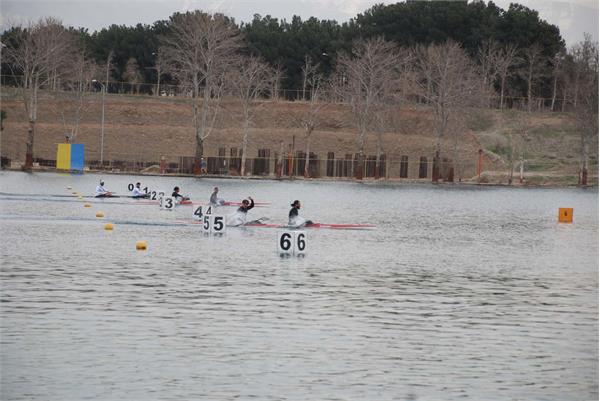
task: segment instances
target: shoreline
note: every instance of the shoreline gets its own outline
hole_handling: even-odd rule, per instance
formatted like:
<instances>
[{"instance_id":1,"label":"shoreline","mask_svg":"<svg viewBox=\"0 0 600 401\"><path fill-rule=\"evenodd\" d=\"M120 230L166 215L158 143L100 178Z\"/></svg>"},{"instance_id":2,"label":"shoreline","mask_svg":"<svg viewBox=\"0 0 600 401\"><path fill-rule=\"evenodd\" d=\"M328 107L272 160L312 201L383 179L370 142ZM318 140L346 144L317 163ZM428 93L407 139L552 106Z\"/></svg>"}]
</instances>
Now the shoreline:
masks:
<instances>
[{"instance_id":1,"label":"shoreline","mask_svg":"<svg viewBox=\"0 0 600 401\"><path fill-rule=\"evenodd\" d=\"M11 168L3 167L0 171L16 172L20 172L32 174L38 173L75 174L79 175L88 174L95 174L126 175L148 177L179 177L205 179L213 179L277 181L289 181L348 183L353 183L367 185L387 185L391 186L410 185L415 185L481 187L524 188L577 188L586 189L599 187L597 176L591 176L593 183L589 185L549 183L540 184L528 182L519 183L518 178L511 184L499 182L478 182L471 180L460 181L456 182L448 181L440 181L436 183L432 182L430 178L426 179L394 178L383 178L375 179L370 177L359 180L352 178L331 177L307 178L300 176L277 178L273 176L261 176L251 175L243 176L208 174L199 175L179 173L135 172L125 171L91 170L79 171L66 171L53 168L39 167L34 167L32 171L25 171L21 168ZM562 177L574 177L572 176L559 176Z\"/></svg>"}]
</instances>

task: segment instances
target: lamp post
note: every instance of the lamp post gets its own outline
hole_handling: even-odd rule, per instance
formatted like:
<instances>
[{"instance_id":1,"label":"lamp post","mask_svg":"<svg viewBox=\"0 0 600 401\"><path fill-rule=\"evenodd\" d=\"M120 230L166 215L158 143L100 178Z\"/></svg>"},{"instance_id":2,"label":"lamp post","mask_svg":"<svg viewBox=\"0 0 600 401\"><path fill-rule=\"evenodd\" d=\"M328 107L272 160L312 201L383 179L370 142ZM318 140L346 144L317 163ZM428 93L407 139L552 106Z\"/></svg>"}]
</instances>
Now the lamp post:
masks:
<instances>
[{"instance_id":1,"label":"lamp post","mask_svg":"<svg viewBox=\"0 0 600 401\"><path fill-rule=\"evenodd\" d=\"M100 158L100 163L101 169L103 166L103 155L104 133L104 122L105 106L105 102L106 86L99 81L95 80L92 80L93 83L96 83L101 85L102 91L102 108L101 129L101 137Z\"/></svg>"}]
</instances>

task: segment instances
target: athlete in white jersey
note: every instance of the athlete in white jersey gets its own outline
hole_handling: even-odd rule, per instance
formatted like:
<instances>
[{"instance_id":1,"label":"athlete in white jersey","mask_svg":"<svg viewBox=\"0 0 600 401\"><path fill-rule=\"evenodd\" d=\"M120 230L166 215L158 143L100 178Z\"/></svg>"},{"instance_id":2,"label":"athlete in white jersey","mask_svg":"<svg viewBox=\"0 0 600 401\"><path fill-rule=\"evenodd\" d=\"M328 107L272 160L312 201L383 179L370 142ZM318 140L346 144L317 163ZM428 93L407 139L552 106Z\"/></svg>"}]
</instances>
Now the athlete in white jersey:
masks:
<instances>
[{"instance_id":1,"label":"athlete in white jersey","mask_svg":"<svg viewBox=\"0 0 600 401\"><path fill-rule=\"evenodd\" d=\"M242 202L242 205L238 208L236 212L229 216L227 223L228 226L240 226L246 224L247 220L247 215L248 211L254 207L254 202L251 196L248 197L249 201L245 198Z\"/></svg>"},{"instance_id":2,"label":"athlete in white jersey","mask_svg":"<svg viewBox=\"0 0 600 401\"><path fill-rule=\"evenodd\" d=\"M112 195L112 193L106 189L104 187L104 182L102 179L99 184L96 188L96 197L107 197Z\"/></svg>"},{"instance_id":3,"label":"athlete in white jersey","mask_svg":"<svg viewBox=\"0 0 600 401\"><path fill-rule=\"evenodd\" d=\"M149 194L145 192L141 189L141 183L139 182L137 182L131 193L133 198L145 198L149 197L150 194Z\"/></svg>"}]
</instances>

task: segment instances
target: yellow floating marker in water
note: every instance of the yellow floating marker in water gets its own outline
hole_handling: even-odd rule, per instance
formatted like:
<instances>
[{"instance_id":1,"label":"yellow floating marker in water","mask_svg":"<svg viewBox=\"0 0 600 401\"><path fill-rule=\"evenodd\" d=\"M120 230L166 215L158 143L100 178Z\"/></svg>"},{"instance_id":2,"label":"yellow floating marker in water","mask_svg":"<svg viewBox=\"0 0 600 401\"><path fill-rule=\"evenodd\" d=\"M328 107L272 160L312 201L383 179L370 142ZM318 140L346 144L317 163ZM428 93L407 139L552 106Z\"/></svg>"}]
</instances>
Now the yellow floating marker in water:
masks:
<instances>
[{"instance_id":1,"label":"yellow floating marker in water","mask_svg":"<svg viewBox=\"0 0 600 401\"><path fill-rule=\"evenodd\" d=\"M102 211L98 211L97 213L96 211L96 217L98 218L102 218L104 217L104 213Z\"/></svg>"},{"instance_id":2,"label":"yellow floating marker in water","mask_svg":"<svg viewBox=\"0 0 600 401\"><path fill-rule=\"evenodd\" d=\"M79 198L77 199L82 199L84 198L80 195L76 196Z\"/></svg>"},{"instance_id":3,"label":"yellow floating marker in water","mask_svg":"<svg viewBox=\"0 0 600 401\"><path fill-rule=\"evenodd\" d=\"M136 250L146 250L147 248L147 242L145 241L137 241L136 244Z\"/></svg>"},{"instance_id":4,"label":"yellow floating marker in water","mask_svg":"<svg viewBox=\"0 0 600 401\"><path fill-rule=\"evenodd\" d=\"M92 206L90 203L86 203L85 202L84 207L88 208Z\"/></svg>"},{"instance_id":5,"label":"yellow floating marker in water","mask_svg":"<svg viewBox=\"0 0 600 401\"><path fill-rule=\"evenodd\" d=\"M573 221L573 208L559 208L559 212L558 219L560 223L572 223Z\"/></svg>"},{"instance_id":6,"label":"yellow floating marker in water","mask_svg":"<svg viewBox=\"0 0 600 401\"><path fill-rule=\"evenodd\" d=\"M112 231L113 229L114 228L112 223L108 223L104 225L104 229L108 231Z\"/></svg>"},{"instance_id":7,"label":"yellow floating marker in water","mask_svg":"<svg viewBox=\"0 0 600 401\"><path fill-rule=\"evenodd\" d=\"M72 192L73 195L78 195L78 192Z\"/></svg>"}]
</instances>

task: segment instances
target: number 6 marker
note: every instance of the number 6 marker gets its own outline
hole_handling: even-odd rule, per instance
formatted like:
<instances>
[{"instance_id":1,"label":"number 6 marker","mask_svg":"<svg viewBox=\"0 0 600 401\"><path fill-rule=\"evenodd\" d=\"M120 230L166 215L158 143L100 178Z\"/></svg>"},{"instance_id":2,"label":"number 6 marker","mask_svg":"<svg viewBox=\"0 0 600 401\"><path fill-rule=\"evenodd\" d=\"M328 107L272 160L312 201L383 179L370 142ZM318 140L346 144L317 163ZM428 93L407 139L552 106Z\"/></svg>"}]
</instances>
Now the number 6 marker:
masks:
<instances>
[{"instance_id":1,"label":"number 6 marker","mask_svg":"<svg viewBox=\"0 0 600 401\"><path fill-rule=\"evenodd\" d=\"M305 256L307 247L307 237L305 231L283 231L278 234L278 247L277 249L280 256L290 256L294 255L299 256Z\"/></svg>"}]
</instances>

